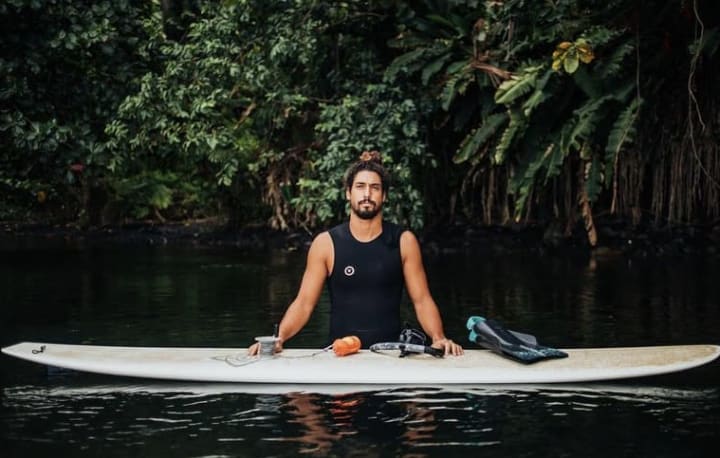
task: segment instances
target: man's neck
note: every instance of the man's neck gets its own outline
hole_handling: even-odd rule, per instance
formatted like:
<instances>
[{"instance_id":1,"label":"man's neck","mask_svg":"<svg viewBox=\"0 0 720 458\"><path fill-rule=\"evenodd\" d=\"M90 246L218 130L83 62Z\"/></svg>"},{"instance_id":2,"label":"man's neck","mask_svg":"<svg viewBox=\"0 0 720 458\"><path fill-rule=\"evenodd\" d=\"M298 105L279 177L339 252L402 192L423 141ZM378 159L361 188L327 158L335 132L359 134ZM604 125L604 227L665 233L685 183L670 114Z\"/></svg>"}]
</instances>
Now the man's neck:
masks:
<instances>
[{"instance_id":1,"label":"man's neck","mask_svg":"<svg viewBox=\"0 0 720 458\"><path fill-rule=\"evenodd\" d=\"M363 219L354 214L351 214L349 224L350 231L355 239L361 242L366 242L371 241L378 237L382 232L382 213L369 220Z\"/></svg>"}]
</instances>

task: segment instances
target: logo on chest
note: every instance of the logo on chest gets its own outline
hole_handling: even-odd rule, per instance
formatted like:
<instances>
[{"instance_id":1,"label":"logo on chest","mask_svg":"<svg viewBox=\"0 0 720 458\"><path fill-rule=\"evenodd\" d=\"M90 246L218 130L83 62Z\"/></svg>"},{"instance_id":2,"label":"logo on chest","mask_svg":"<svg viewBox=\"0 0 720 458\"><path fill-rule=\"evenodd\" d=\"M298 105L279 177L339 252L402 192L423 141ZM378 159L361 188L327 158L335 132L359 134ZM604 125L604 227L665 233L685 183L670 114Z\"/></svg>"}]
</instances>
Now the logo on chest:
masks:
<instances>
[{"instance_id":1,"label":"logo on chest","mask_svg":"<svg viewBox=\"0 0 720 458\"><path fill-rule=\"evenodd\" d=\"M349 277L354 275L355 273L355 267L351 265L349 265L344 268L344 274Z\"/></svg>"}]
</instances>

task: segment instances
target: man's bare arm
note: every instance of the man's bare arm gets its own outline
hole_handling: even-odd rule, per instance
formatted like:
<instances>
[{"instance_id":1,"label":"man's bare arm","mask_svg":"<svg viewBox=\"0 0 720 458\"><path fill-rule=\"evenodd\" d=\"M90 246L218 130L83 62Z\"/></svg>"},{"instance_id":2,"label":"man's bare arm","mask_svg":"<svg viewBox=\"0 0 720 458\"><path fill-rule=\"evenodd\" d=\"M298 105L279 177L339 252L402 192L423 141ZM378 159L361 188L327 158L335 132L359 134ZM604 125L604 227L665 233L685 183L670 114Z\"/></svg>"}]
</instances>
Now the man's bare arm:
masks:
<instances>
[{"instance_id":1,"label":"man's bare arm","mask_svg":"<svg viewBox=\"0 0 720 458\"><path fill-rule=\"evenodd\" d=\"M330 271L333 254L332 241L328 232L324 232L317 236L313 242L308 252L306 267L297 296L287 309L280 323L278 333L279 341L275 351L280 351L284 342L296 335L307 323L320 297L326 279ZM258 353L258 345L254 344L248 350L249 354L253 355Z\"/></svg>"},{"instance_id":2,"label":"man's bare arm","mask_svg":"<svg viewBox=\"0 0 720 458\"><path fill-rule=\"evenodd\" d=\"M403 270L407 291L414 306L417 318L421 326L433 341L433 345L444 350L446 354L459 355L463 353L462 347L445 337L442 320L437 306L429 290L426 274L424 269L420 247L416 237L411 232L407 231L402 234L400 242L403 265Z\"/></svg>"}]
</instances>

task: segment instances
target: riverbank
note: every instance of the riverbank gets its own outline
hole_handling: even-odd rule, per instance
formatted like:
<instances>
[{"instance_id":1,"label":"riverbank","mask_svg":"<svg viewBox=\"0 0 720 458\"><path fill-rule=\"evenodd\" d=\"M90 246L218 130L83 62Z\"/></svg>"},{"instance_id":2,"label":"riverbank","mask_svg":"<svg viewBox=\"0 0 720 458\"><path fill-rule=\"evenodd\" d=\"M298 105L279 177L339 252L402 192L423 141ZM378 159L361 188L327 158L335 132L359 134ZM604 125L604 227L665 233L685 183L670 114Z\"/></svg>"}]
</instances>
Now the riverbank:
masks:
<instances>
[{"instance_id":1,"label":"riverbank","mask_svg":"<svg viewBox=\"0 0 720 458\"><path fill-rule=\"evenodd\" d=\"M500 254L505 253L528 252L540 255L558 253L601 254L614 254L635 257L693 256L697 255L720 257L720 223L708 226L675 226L662 228L634 227L622 221L602 221L598 226L598 245L591 249L581 226L568 235L559 225L535 224L500 226L480 226L465 224L438 227L420 235L424 251L432 255L457 252L490 253ZM71 244L81 246L100 244L158 246L172 245L179 246L230 247L249 251L278 250L306 250L315 234L302 231L284 232L257 225L231 230L215 219L176 223L156 224L148 222L136 222L109 227L81 228L74 225L58 225L0 222L0 241L21 245L46 246Z\"/></svg>"}]
</instances>

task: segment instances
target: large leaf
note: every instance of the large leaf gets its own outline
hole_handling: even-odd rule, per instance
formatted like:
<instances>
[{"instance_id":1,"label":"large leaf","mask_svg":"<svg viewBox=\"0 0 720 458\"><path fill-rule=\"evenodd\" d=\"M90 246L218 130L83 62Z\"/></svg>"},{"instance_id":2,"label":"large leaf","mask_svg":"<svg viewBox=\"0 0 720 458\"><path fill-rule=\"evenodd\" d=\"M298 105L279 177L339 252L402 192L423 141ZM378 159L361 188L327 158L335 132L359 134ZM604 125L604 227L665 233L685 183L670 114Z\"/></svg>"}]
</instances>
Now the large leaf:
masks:
<instances>
[{"instance_id":1,"label":"large leaf","mask_svg":"<svg viewBox=\"0 0 720 458\"><path fill-rule=\"evenodd\" d=\"M582 143L593 135L597 127L598 121L604 114L599 109L613 97L608 95L597 99L592 99L574 112L574 121L566 124L561 135L561 148L566 152L573 150L580 150Z\"/></svg>"},{"instance_id":2,"label":"large leaf","mask_svg":"<svg viewBox=\"0 0 720 458\"><path fill-rule=\"evenodd\" d=\"M537 156L529 162L523 172L516 175L510 182L510 190L517 198L515 206L515 210L516 220L519 220L520 216L523 212L528 198L534 189L536 182L536 178L539 173L557 153L558 149L554 143L552 143L542 150L537 150Z\"/></svg>"},{"instance_id":3,"label":"large leaf","mask_svg":"<svg viewBox=\"0 0 720 458\"><path fill-rule=\"evenodd\" d=\"M544 160L546 172L544 182L547 183L551 179L559 175L562 165L564 161L567 156L567 152L563 151L562 148L556 147L556 144L551 144L550 147L551 148L550 153L546 153L546 157Z\"/></svg>"},{"instance_id":4,"label":"large leaf","mask_svg":"<svg viewBox=\"0 0 720 458\"><path fill-rule=\"evenodd\" d=\"M452 56L450 53L446 53L435 60L425 67L423 68L421 76L423 85L427 85L430 79L442 69L445 64Z\"/></svg>"},{"instance_id":5,"label":"large leaf","mask_svg":"<svg viewBox=\"0 0 720 458\"><path fill-rule=\"evenodd\" d=\"M387 68L385 72L385 79L391 79L403 72L408 72L408 67L412 64L416 64L423 57L427 50L427 48L418 48L401 55L393 60Z\"/></svg>"},{"instance_id":6,"label":"large leaf","mask_svg":"<svg viewBox=\"0 0 720 458\"><path fill-rule=\"evenodd\" d=\"M451 15L443 16L436 14L432 14L427 16L429 20L436 23L447 27L453 29L457 37L462 37L468 33L467 27L464 20L460 17L456 15Z\"/></svg>"},{"instance_id":7,"label":"large leaf","mask_svg":"<svg viewBox=\"0 0 720 458\"><path fill-rule=\"evenodd\" d=\"M448 111L454 99L467 85L471 78L471 74L468 72L461 72L454 75L448 80L444 86L440 97L443 110Z\"/></svg>"},{"instance_id":8,"label":"large leaf","mask_svg":"<svg viewBox=\"0 0 720 458\"><path fill-rule=\"evenodd\" d=\"M589 203L595 202L602 189L603 183L603 176L602 169L604 165L597 154L591 154L591 161L586 162L585 177L585 190Z\"/></svg>"},{"instance_id":9,"label":"large leaf","mask_svg":"<svg viewBox=\"0 0 720 458\"><path fill-rule=\"evenodd\" d=\"M615 46L611 53L605 58L597 61L599 62L600 80L605 81L622 74L623 70L626 70L626 66L629 65L626 61L635 52L635 44L633 38L628 38L626 41Z\"/></svg>"},{"instance_id":10,"label":"large leaf","mask_svg":"<svg viewBox=\"0 0 720 458\"><path fill-rule=\"evenodd\" d=\"M495 113L485 118L481 125L465 138L458 151L453 158L453 162L457 163L461 163L472 159L476 152L491 139L492 136L496 134L499 128L507 121L508 117L507 113Z\"/></svg>"},{"instance_id":11,"label":"large leaf","mask_svg":"<svg viewBox=\"0 0 720 458\"><path fill-rule=\"evenodd\" d=\"M553 95L551 91L546 90L546 86L553 73L552 69L547 69L542 77L537 82L531 96L529 96L523 105L523 113L526 117L530 117L534 110Z\"/></svg>"},{"instance_id":12,"label":"large leaf","mask_svg":"<svg viewBox=\"0 0 720 458\"><path fill-rule=\"evenodd\" d=\"M536 68L525 72L518 76L514 76L502 83L498 88L495 94L495 103L508 105L517 99L532 91L535 86L537 78L537 70L540 68Z\"/></svg>"},{"instance_id":13,"label":"large leaf","mask_svg":"<svg viewBox=\"0 0 720 458\"><path fill-rule=\"evenodd\" d=\"M504 163L507 152L513 144L520 131L526 127L526 122L524 117L516 110L508 110L510 121L507 127L504 131L497 146L496 146L493 159L494 163L498 165Z\"/></svg>"},{"instance_id":14,"label":"large leaf","mask_svg":"<svg viewBox=\"0 0 720 458\"><path fill-rule=\"evenodd\" d=\"M622 148L633 141L636 133L635 125L640 108L642 104L642 99L635 98L626 108L622 110L613 124L609 134L605 150L606 182L611 182L614 171L614 163Z\"/></svg>"},{"instance_id":15,"label":"large leaf","mask_svg":"<svg viewBox=\"0 0 720 458\"><path fill-rule=\"evenodd\" d=\"M565 58L563 62L563 67L565 71L569 74L573 74L578 69L579 65L579 61L578 57L576 53L569 52Z\"/></svg>"}]
</instances>

